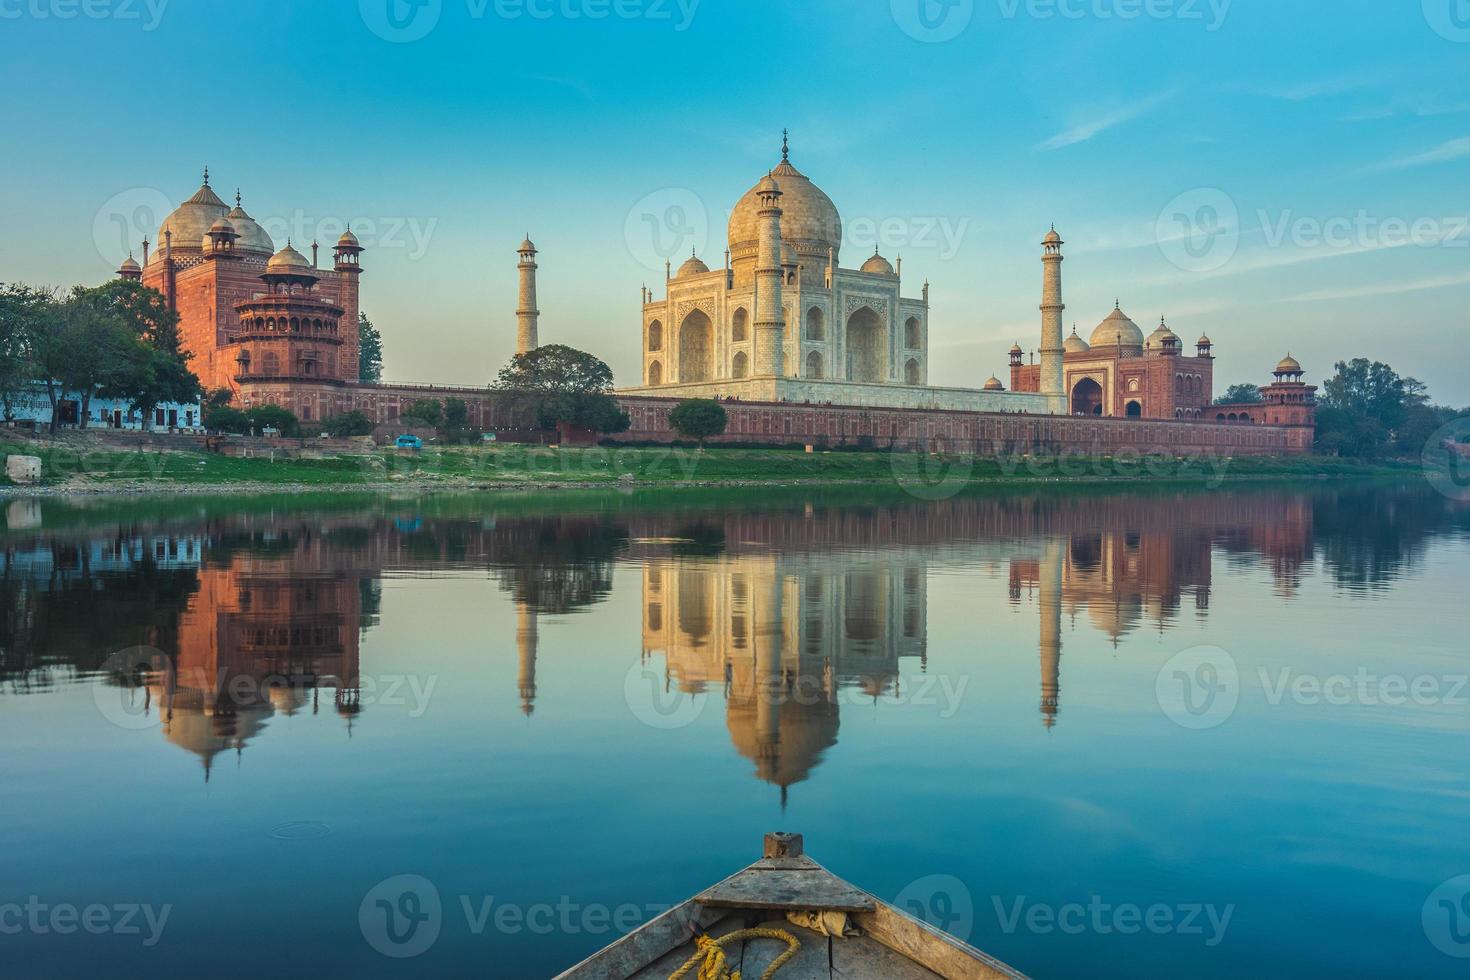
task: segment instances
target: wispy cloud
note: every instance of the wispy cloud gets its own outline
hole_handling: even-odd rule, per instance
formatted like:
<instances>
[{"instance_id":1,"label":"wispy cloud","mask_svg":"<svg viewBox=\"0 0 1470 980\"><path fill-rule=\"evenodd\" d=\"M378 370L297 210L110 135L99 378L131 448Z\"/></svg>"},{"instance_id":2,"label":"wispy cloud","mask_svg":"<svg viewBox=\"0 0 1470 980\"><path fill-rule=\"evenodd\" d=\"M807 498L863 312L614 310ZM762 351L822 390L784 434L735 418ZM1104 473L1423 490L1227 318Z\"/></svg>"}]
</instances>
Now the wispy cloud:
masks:
<instances>
[{"instance_id":1,"label":"wispy cloud","mask_svg":"<svg viewBox=\"0 0 1470 980\"><path fill-rule=\"evenodd\" d=\"M1111 110L1092 117L1054 135L1036 146L1039 151L1051 151L1088 141L1105 131L1140 117L1151 111L1170 97L1170 93L1161 93Z\"/></svg>"},{"instance_id":2,"label":"wispy cloud","mask_svg":"<svg viewBox=\"0 0 1470 980\"><path fill-rule=\"evenodd\" d=\"M1368 168L1370 172L1394 171L1449 162L1470 157L1470 137L1463 137L1447 141L1425 152L1404 156L1383 161Z\"/></svg>"},{"instance_id":3,"label":"wispy cloud","mask_svg":"<svg viewBox=\"0 0 1470 980\"><path fill-rule=\"evenodd\" d=\"M1378 73L1361 72L1347 75L1301 81L1259 85L1253 85L1244 89L1249 94L1286 101L1300 102L1327 96L1342 95L1365 87L1378 80Z\"/></svg>"},{"instance_id":4,"label":"wispy cloud","mask_svg":"<svg viewBox=\"0 0 1470 980\"><path fill-rule=\"evenodd\" d=\"M1456 274L1406 281L1340 288L1333 288L1312 291L1282 298L1279 302L1313 302L1362 298L1425 291L1470 284L1470 271Z\"/></svg>"}]
</instances>

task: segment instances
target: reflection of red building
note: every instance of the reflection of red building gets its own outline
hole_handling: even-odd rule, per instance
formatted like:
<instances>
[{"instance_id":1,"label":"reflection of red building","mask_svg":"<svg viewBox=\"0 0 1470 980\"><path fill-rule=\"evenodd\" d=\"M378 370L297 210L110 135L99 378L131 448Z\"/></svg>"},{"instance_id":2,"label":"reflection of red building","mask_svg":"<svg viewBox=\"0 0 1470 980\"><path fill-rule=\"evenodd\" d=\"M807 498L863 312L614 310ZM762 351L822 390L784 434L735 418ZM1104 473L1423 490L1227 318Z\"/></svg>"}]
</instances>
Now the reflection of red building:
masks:
<instances>
[{"instance_id":1,"label":"reflection of red building","mask_svg":"<svg viewBox=\"0 0 1470 980\"><path fill-rule=\"evenodd\" d=\"M358 576L332 570L322 556L320 542L310 542L281 557L240 556L224 566L205 566L199 572L199 587L179 621L173 678L161 678L150 692L161 714L168 740L202 757L207 775L216 754L231 749L239 751L275 714L293 715L307 706L318 712L321 687L333 689L333 708L349 721L359 710L359 627L361 602Z\"/></svg>"}]
</instances>

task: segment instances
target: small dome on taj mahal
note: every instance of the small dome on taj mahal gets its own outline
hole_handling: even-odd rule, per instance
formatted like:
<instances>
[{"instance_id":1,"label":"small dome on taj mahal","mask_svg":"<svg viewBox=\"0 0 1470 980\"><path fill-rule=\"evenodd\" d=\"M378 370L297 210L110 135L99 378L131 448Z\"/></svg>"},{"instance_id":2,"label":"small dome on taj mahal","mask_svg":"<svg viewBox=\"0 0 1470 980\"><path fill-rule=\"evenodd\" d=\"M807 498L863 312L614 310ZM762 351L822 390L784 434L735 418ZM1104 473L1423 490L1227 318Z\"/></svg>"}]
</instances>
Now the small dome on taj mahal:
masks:
<instances>
[{"instance_id":1,"label":"small dome on taj mahal","mask_svg":"<svg viewBox=\"0 0 1470 980\"><path fill-rule=\"evenodd\" d=\"M339 248L347 247L352 248L360 248L360 242L349 226L338 239L337 246ZM529 246L530 250L534 251L534 246L530 245L529 238L522 244L522 250Z\"/></svg>"},{"instance_id":2,"label":"small dome on taj mahal","mask_svg":"<svg viewBox=\"0 0 1470 980\"><path fill-rule=\"evenodd\" d=\"M1053 225L1043 240L1043 244L1051 245L1052 244L1063 244L1063 240Z\"/></svg>"},{"instance_id":3,"label":"small dome on taj mahal","mask_svg":"<svg viewBox=\"0 0 1470 980\"><path fill-rule=\"evenodd\" d=\"M537 252L536 247L527 235L518 248L518 252ZM350 236L354 245L358 244L356 237L352 236L350 228L345 232L343 237L344 241ZM339 242L340 245L345 242Z\"/></svg>"},{"instance_id":4,"label":"small dome on taj mahal","mask_svg":"<svg viewBox=\"0 0 1470 980\"><path fill-rule=\"evenodd\" d=\"M1066 353L1084 353L1090 350L1090 346L1077 332L1075 324L1072 333L1064 340L1064 349Z\"/></svg>"},{"instance_id":5,"label":"small dome on taj mahal","mask_svg":"<svg viewBox=\"0 0 1470 980\"><path fill-rule=\"evenodd\" d=\"M891 263L875 249L874 254L864 262L860 268L861 272L873 274L894 275L894 269Z\"/></svg>"},{"instance_id":6,"label":"small dome on taj mahal","mask_svg":"<svg viewBox=\"0 0 1470 980\"><path fill-rule=\"evenodd\" d=\"M1299 361L1289 354L1279 362L1274 373L1283 374L1296 374L1303 373L1303 369Z\"/></svg>"},{"instance_id":7,"label":"small dome on taj mahal","mask_svg":"<svg viewBox=\"0 0 1470 980\"><path fill-rule=\"evenodd\" d=\"M1013 345L1010 349L1009 353L1014 354L1023 354L1024 352L1023 348L1018 343L1013 343Z\"/></svg>"},{"instance_id":8,"label":"small dome on taj mahal","mask_svg":"<svg viewBox=\"0 0 1470 980\"><path fill-rule=\"evenodd\" d=\"M1001 381L993 375L987 379L983 386L983 390L992 391L1003 391L1004 387Z\"/></svg>"},{"instance_id":9,"label":"small dome on taj mahal","mask_svg":"<svg viewBox=\"0 0 1470 980\"><path fill-rule=\"evenodd\" d=\"M688 276L698 275L706 273L710 271L706 263L696 256L692 256L683 262L676 273L676 277L680 278Z\"/></svg>"}]
</instances>

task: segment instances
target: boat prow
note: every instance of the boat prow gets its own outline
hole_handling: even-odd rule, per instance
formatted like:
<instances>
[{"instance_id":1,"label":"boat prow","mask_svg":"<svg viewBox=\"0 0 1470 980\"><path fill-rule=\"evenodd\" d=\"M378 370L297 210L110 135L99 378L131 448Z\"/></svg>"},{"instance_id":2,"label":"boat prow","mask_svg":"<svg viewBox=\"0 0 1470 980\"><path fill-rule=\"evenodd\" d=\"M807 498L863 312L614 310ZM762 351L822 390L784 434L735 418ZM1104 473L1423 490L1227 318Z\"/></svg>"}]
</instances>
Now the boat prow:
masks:
<instances>
[{"instance_id":1,"label":"boat prow","mask_svg":"<svg viewBox=\"0 0 1470 980\"><path fill-rule=\"evenodd\" d=\"M557 980L673 980L696 977L706 961L722 957L726 967L748 980L915 980L989 978L1024 978L1018 971L839 878L805 855L800 834L766 834L763 858L654 919L558 976Z\"/></svg>"}]
</instances>

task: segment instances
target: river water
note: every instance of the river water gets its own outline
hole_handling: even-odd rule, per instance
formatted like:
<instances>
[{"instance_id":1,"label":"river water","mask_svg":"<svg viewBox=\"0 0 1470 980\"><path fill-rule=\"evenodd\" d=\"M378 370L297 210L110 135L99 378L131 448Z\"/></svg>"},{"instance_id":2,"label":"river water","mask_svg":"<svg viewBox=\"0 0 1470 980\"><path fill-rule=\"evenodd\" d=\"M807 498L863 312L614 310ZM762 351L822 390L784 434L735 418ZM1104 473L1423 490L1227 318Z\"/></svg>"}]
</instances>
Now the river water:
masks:
<instances>
[{"instance_id":1,"label":"river water","mask_svg":"<svg viewBox=\"0 0 1470 980\"><path fill-rule=\"evenodd\" d=\"M1009 493L931 501L863 492L572 496L9 502L0 583L0 957L6 976L215 976L549 976L758 856L763 832L790 829L831 870L1036 976L1238 975L1461 976L1470 964L1470 648L1470 507L1413 485L1207 491Z\"/></svg>"}]
</instances>

